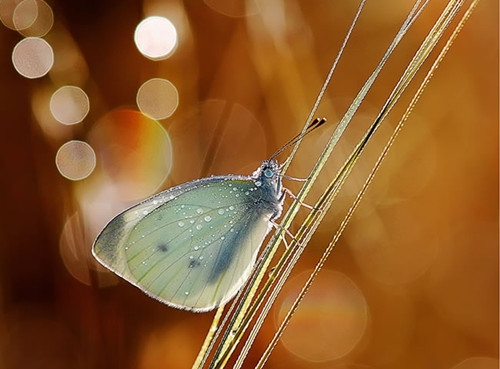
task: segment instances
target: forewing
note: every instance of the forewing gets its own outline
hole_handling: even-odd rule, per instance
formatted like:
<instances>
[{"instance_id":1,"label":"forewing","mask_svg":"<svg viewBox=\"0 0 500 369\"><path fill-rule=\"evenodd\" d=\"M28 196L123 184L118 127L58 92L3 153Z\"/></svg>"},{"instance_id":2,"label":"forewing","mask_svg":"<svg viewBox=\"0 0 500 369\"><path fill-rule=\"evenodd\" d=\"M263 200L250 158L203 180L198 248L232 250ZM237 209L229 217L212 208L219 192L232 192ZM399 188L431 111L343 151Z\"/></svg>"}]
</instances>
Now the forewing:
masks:
<instances>
[{"instance_id":1,"label":"forewing","mask_svg":"<svg viewBox=\"0 0 500 369\"><path fill-rule=\"evenodd\" d=\"M92 253L105 267L126 278L128 269L125 254L125 243L130 233L136 225L155 209L177 197L189 189L187 185L195 182L190 182L167 190L153 196L127 209L113 218L104 228L96 239L92 248Z\"/></svg>"},{"instance_id":2,"label":"forewing","mask_svg":"<svg viewBox=\"0 0 500 369\"><path fill-rule=\"evenodd\" d=\"M270 212L255 205L255 200L261 196L260 190L251 179L220 179L216 177L192 183L187 189L178 193L167 193L161 199L157 195L127 210L112 220L99 236L94 247L94 253L108 267L150 295L169 305L197 311L209 310L230 299L247 279L259 248L269 229Z\"/></svg>"}]
</instances>

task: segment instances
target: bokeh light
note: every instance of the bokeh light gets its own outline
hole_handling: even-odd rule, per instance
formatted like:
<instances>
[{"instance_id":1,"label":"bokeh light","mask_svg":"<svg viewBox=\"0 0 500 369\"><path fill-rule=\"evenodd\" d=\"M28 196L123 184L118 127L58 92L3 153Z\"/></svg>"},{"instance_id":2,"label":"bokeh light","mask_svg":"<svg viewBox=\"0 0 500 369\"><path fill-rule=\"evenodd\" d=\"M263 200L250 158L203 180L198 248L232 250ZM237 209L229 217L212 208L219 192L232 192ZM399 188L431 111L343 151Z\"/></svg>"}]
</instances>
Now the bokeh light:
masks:
<instances>
[{"instance_id":1,"label":"bokeh light","mask_svg":"<svg viewBox=\"0 0 500 369\"><path fill-rule=\"evenodd\" d=\"M370 222L365 225L363 232L350 232L347 236L355 258L363 272L378 281L390 285L394 285L412 282L424 274L431 266L434 261L439 248L439 239L432 240L427 237L428 232L423 227L421 219L415 214L402 211L408 204L403 202L392 204L390 214L384 214L384 218L373 212L370 217ZM388 217L394 217L394 221L388 221ZM404 233L397 230L404 229Z\"/></svg>"},{"instance_id":2,"label":"bokeh light","mask_svg":"<svg viewBox=\"0 0 500 369\"><path fill-rule=\"evenodd\" d=\"M86 227L86 223L81 213L74 213L67 218L61 233L59 241L59 250L61 258L67 270L73 278L86 285L91 285L93 281L93 276L97 277L100 286L114 285L118 282L118 278L113 274L108 272L95 260L91 254L91 246L93 241Z\"/></svg>"},{"instance_id":3,"label":"bokeh light","mask_svg":"<svg viewBox=\"0 0 500 369\"><path fill-rule=\"evenodd\" d=\"M60 236L59 247L61 258L66 268L71 275L80 282L90 286L91 282L91 277L90 273L92 272L88 265L97 263L90 253L91 241L87 239L87 235L85 231L83 221L80 219L82 214L76 213L67 218Z\"/></svg>"},{"instance_id":4,"label":"bokeh light","mask_svg":"<svg viewBox=\"0 0 500 369\"><path fill-rule=\"evenodd\" d=\"M54 92L52 86L48 85L38 89L31 95L31 106L32 112L36 121L44 134L48 137L55 140L57 142L62 142L67 141L73 138L72 134L73 134L71 126L64 125L55 119L50 108L50 101Z\"/></svg>"},{"instance_id":5,"label":"bokeh light","mask_svg":"<svg viewBox=\"0 0 500 369\"><path fill-rule=\"evenodd\" d=\"M178 38L176 29L172 22L165 17L155 16L151 16L140 22L136 28L134 35L134 40L137 48L144 56L153 60L159 60L164 59L171 55L177 46Z\"/></svg>"},{"instance_id":6,"label":"bokeh light","mask_svg":"<svg viewBox=\"0 0 500 369\"><path fill-rule=\"evenodd\" d=\"M135 110L123 109L117 109L107 114L97 122L90 133L89 139L98 154L99 160L104 176L116 186L115 190L121 197L123 201L137 200L154 193L163 183L172 168L172 146L169 135L165 129L156 121Z\"/></svg>"},{"instance_id":7,"label":"bokeh light","mask_svg":"<svg viewBox=\"0 0 500 369\"><path fill-rule=\"evenodd\" d=\"M4 0L0 1L0 19L3 25L8 28L14 30L16 30L16 26L15 26L13 18L14 12L16 8L21 1L19 0Z\"/></svg>"},{"instance_id":8,"label":"bokeh light","mask_svg":"<svg viewBox=\"0 0 500 369\"><path fill-rule=\"evenodd\" d=\"M323 270L318 276L298 308L283 335L281 339L282 344L288 351L304 360L314 362L324 362L338 359L350 353L364 335L366 329L368 317L368 308L364 296L355 283L342 273L330 270ZM279 307L278 322L284 317L311 271L304 272L290 280L286 287L287 296Z\"/></svg>"},{"instance_id":9,"label":"bokeh light","mask_svg":"<svg viewBox=\"0 0 500 369\"><path fill-rule=\"evenodd\" d=\"M171 82L165 79L157 78L153 78L143 83L138 90L136 99L138 107L143 113L157 120L165 119L173 114L177 108L179 103L179 98L177 89Z\"/></svg>"},{"instance_id":10,"label":"bokeh light","mask_svg":"<svg viewBox=\"0 0 500 369\"><path fill-rule=\"evenodd\" d=\"M56 160L56 165L61 175L71 180L80 180L89 176L93 171L96 165L96 156L94 151L88 143L76 140L72 140L62 145L57 152L55 162Z\"/></svg>"},{"instance_id":11,"label":"bokeh light","mask_svg":"<svg viewBox=\"0 0 500 369\"><path fill-rule=\"evenodd\" d=\"M50 102L50 109L53 116L62 124L70 125L78 123L82 121L88 113L90 108L88 96L81 88L74 86L63 86L53 93Z\"/></svg>"},{"instance_id":12,"label":"bokeh light","mask_svg":"<svg viewBox=\"0 0 500 369\"><path fill-rule=\"evenodd\" d=\"M14 66L18 73L27 78L32 79L41 77L48 73L53 65L54 61L54 55L51 46L43 39L35 37L29 37L20 41L14 48L12 55L12 59Z\"/></svg>"},{"instance_id":13,"label":"bokeh light","mask_svg":"<svg viewBox=\"0 0 500 369\"><path fill-rule=\"evenodd\" d=\"M43 37L52 29L54 19L51 7L45 2L41 0L24 0L18 4L15 9L12 17L14 26L18 32L25 36L30 36Z\"/></svg>"},{"instance_id":14,"label":"bokeh light","mask_svg":"<svg viewBox=\"0 0 500 369\"><path fill-rule=\"evenodd\" d=\"M34 24L38 16L38 8L36 0L24 0L16 6L12 18L15 28L19 31L25 30Z\"/></svg>"},{"instance_id":15,"label":"bokeh light","mask_svg":"<svg viewBox=\"0 0 500 369\"><path fill-rule=\"evenodd\" d=\"M211 99L199 103L196 107L183 116L176 115L176 120L169 125L169 132L174 141L174 154L178 163L172 172L171 177L173 183L181 183L191 179L202 177L214 174L250 174L258 167L263 159L267 157L267 142L263 126L247 108L237 103L216 99ZM213 160L215 156L218 160Z\"/></svg>"}]
</instances>

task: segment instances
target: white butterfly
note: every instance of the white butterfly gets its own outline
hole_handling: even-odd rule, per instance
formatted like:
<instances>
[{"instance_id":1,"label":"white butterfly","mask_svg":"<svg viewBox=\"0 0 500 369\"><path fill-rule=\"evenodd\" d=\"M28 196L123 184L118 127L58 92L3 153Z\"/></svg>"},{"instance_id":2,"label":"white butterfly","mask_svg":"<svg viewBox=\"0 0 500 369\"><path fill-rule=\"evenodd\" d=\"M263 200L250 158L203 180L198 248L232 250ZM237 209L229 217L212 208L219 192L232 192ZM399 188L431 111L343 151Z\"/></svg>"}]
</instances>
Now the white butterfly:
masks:
<instances>
[{"instance_id":1,"label":"white butterfly","mask_svg":"<svg viewBox=\"0 0 500 369\"><path fill-rule=\"evenodd\" d=\"M284 193L281 181L281 172L276 160L267 160L250 176L227 175L204 178L185 183L155 195L124 211L111 220L100 233L93 246L92 253L100 263L156 299L173 307L200 312L211 310L226 302L234 296L249 277L259 249L265 237L272 227L272 221L280 216L283 206Z\"/></svg>"}]
</instances>

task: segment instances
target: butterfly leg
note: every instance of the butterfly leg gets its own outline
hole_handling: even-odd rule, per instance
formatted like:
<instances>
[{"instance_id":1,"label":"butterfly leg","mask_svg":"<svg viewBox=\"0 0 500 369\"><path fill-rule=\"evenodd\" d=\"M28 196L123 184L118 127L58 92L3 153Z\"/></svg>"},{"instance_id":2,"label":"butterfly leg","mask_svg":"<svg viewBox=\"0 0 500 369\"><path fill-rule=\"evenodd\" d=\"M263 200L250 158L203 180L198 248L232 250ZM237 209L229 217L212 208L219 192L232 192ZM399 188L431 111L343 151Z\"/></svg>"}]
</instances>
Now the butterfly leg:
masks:
<instances>
[{"instance_id":1,"label":"butterfly leg","mask_svg":"<svg viewBox=\"0 0 500 369\"><path fill-rule=\"evenodd\" d=\"M305 207L311 210L320 210L299 200L298 199L289 189L285 188L283 188L283 195L281 196L285 196L285 193L293 199L298 201L300 205Z\"/></svg>"},{"instance_id":2,"label":"butterfly leg","mask_svg":"<svg viewBox=\"0 0 500 369\"><path fill-rule=\"evenodd\" d=\"M279 230L282 230L294 240L296 240L295 236L287 229L286 229L279 224L272 221L271 222L272 226ZM289 245L285 238L284 234L281 234L281 238L282 238L284 245L285 243L285 248L288 249L289 247Z\"/></svg>"},{"instance_id":3,"label":"butterfly leg","mask_svg":"<svg viewBox=\"0 0 500 369\"><path fill-rule=\"evenodd\" d=\"M308 180L308 178L299 178L286 175L283 175L283 178L287 178L286 179L300 182L304 182Z\"/></svg>"}]
</instances>

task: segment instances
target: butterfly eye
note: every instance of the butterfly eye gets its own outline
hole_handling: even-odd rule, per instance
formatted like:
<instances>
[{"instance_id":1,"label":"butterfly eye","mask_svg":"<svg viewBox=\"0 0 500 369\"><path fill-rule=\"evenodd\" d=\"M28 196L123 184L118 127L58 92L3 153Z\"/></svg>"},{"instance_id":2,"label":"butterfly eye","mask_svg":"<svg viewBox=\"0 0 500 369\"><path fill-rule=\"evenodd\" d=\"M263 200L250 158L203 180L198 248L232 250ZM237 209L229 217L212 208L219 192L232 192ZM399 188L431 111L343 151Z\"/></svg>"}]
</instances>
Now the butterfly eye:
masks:
<instances>
[{"instance_id":1,"label":"butterfly eye","mask_svg":"<svg viewBox=\"0 0 500 369\"><path fill-rule=\"evenodd\" d=\"M267 168L268 169L265 169L263 173L265 177L270 178L272 178L274 174L274 173L271 169Z\"/></svg>"}]
</instances>

